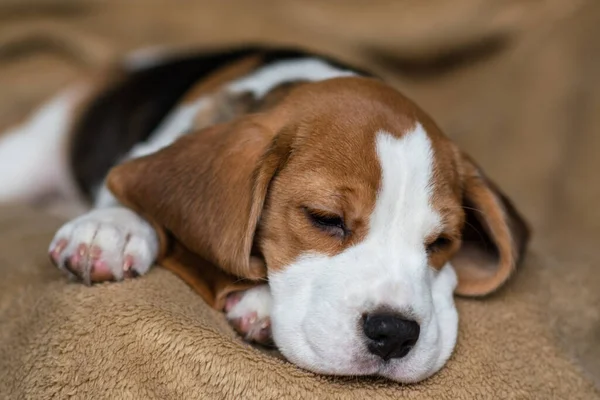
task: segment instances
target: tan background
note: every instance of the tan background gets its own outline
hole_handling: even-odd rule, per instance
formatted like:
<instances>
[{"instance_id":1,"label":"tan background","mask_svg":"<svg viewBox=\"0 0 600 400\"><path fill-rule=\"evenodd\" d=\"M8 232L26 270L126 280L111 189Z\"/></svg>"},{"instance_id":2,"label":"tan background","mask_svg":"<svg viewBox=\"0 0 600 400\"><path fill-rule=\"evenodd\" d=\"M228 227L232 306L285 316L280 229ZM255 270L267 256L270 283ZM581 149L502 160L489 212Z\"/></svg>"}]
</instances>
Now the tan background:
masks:
<instances>
[{"instance_id":1,"label":"tan background","mask_svg":"<svg viewBox=\"0 0 600 400\"><path fill-rule=\"evenodd\" d=\"M0 0L0 129L15 122L40 101L95 66L126 51L145 45L206 46L244 41L304 44L368 67L384 75L433 115L443 129L474 157L520 207L534 228L534 241L524 269L507 292L484 303L460 302L472 324L507 332L507 344L497 337L499 347L527 346L528 341L539 341L571 366L565 377L578 371L583 378L574 385L580 388L593 381L600 385L600 277L598 247L600 236L600 180L600 1L575 1L420 1L398 0L365 2L356 0L336 1L134 1ZM49 269L42 255L57 220L47 220L35 234L33 243L23 239L36 223L31 212L8 209L0 215L0 243L5 261L19 266L23 256L35 251L37 264ZM508 373L513 366L496 360L478 372L484 376L504 371L503 379L530 374L546 382L532 370ZM526 308L538 318L535 337L520 337L531 332ZM461 337L484 335L483 331L471 332L468 318L461 323ZM43 267L31 267L26 276L11 269L8 274L20 282ZM478 320L486 317L486 310L505 313L498 317L511 326L502 326L498 320ZM77 39L74 47L64 46L64 37ZM560 370L549 378L560 388ZM6 310L14 299L7 297L0 304ZM51 280L60 282L60 277L51 274Z\"/></svg>"}]
</instances>

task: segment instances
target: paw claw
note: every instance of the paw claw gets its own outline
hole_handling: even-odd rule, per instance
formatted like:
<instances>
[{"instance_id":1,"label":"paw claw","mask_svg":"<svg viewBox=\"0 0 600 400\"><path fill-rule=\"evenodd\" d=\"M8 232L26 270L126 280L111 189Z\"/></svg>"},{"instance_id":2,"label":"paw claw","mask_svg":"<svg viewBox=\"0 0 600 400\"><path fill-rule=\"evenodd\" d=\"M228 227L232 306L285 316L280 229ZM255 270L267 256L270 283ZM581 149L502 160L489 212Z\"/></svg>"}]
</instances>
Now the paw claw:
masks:
<instances>
[{"instance_id":1,"label":"paw claw","mask_svg":"<svg viewBox=\"0 0 600 400\"><path fill-rule=\"evenodd\" d=\"M88 247L84 244L82 243L78 246L77 250L77 254L82 258L86 257L88 251Z\"/></svg>"},{"instance_id":2,"label":"paw claw","mask_svg":"<svg viewBox=\"0 0 600 400\"><path fill-rule=\"evenodd\" d=\"M134 278L139 276L139 275L138 271L134 268L135 262L134 258L130 255L126 255L124 259L123 268L124 278Z\"/></svg>"},{"instance_id":3,"label":"paw claw","mask_svg":"<svg viewBox=\"0 0 600 400\"><path fill-rule=\"evenodd\" d=\"M60 239L54 246L50 251L49 254L52 262L56 265L57 265L60 259L60 256L66 247L68 243L69 242L65 239Z\"/></svg>"},{"instance_id":4,"label":"paw claw","mask_svg":"<svg viewBox=\"0 0 600 400\"><path fill-rule=\"evenodd\" d=\"M125 272L129 271L132 267L134 263L133 257L130 255L128 255L124 257L123 269Z\"/></svg>"}]
</instances>

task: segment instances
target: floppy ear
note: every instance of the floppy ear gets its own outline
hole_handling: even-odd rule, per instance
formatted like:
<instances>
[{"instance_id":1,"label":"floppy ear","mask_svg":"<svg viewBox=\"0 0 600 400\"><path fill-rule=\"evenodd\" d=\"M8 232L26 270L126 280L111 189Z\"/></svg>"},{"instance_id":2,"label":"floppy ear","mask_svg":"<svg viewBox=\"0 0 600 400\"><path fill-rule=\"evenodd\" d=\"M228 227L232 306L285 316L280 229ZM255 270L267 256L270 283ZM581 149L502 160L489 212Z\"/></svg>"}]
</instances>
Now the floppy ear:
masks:
<instances>
[{"instance_id":1,"label":"floppy ear","mask_svg":"<svg viewBox=\"0 0 600 400\"><path fill-rule=\"evenodd\" d=\"M506 282L522 259L529 239L529 230L527 224L510 201L498 188L494 183L489 180L468 156L463 155L462 159L463 173L463 205L466 215L466 219L463 232L463 241L461 247L451 262L458 276L457 294L468 296L482 296L490 293L497 289Z\"/></svg>"},{"instance_id":2,"label":"floppy ear","mask_svg":"<svg viewBox=\"0 0 600 400\"><path fill-rule=\"evenodd\" d=\"M189 250L232 275L256 281L267 276L263 259L252 254L254 235L260 218L269 184L284 155L270 150L275 134L268 128L249 117L224 124L216 125L184 136L171 145L153 154L130 161L115 167L108 176L108 186L122 203L145 216L157 226L164 229Z\"/></svg>"}]
</instances>

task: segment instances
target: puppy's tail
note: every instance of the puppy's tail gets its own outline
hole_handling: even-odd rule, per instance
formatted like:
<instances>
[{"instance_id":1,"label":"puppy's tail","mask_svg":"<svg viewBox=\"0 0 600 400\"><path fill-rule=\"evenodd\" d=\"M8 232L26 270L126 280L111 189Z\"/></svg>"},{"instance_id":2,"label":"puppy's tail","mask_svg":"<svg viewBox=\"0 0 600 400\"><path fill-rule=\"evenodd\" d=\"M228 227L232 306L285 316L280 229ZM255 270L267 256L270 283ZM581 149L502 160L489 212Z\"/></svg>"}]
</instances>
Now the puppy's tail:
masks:
<instances>
[{"instance_id":1,"label":"puppy's tail","mask_svg":"<svg viewBox=\"0 0 600 400\"><path fill-rule=\"evenodd\" d=\"M96 67L114 62L116 55L110 46L98 38L59 22L47 20L36 20L7 26L0 29L0 59L17 56L40 49L47 49L56 51L65 55L86 67Z\"/></svg>"}]
</instances>

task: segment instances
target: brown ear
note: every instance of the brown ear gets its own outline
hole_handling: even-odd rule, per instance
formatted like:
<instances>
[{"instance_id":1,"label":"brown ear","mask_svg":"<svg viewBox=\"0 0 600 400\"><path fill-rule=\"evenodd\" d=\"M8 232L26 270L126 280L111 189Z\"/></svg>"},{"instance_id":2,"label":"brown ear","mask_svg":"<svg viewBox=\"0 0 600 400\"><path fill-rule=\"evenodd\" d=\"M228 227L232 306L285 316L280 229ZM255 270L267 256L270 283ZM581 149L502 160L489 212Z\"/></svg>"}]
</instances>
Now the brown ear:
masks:
<instances>
[{"instance_id":1,"label":"brown ear","mask_svg":"<svg viewBox=\"0 0 600 400\"><path fill-rule=\"evenodd\" d=\"M466 219L463 232L463 241L461 247L452 260L452 264L458 276L457 294L468 296L482 296L490 293L497 289L506 282L522 259L529 239L529 228L524 220L507 197L501 193L497 186L489 180L468 156L463 156L463 205L466 215Z\"/></svg>"},{"instance_id":2,"label":"brown ear","mask_svg":"<svg viewBox=\"0 0 600 400\"><path fill-rule=\"evenodd\" d=\"M245 118L230 123L217 125L184 136L171 145L153 154L124 163L114 168L108 176L108 186L120 201L148 218L155 224L167 231L189 250L232 275L252 280L258 280L266 277L266 270L263 260L251 254L254 236L261 213L269 183L279 164L279 157L266 151L271 147L274 132L250 118Z\"/></svg>"}]
</instances>

